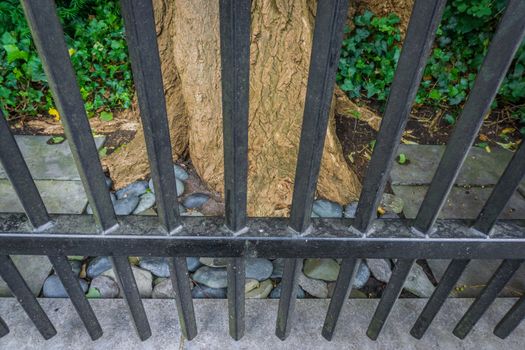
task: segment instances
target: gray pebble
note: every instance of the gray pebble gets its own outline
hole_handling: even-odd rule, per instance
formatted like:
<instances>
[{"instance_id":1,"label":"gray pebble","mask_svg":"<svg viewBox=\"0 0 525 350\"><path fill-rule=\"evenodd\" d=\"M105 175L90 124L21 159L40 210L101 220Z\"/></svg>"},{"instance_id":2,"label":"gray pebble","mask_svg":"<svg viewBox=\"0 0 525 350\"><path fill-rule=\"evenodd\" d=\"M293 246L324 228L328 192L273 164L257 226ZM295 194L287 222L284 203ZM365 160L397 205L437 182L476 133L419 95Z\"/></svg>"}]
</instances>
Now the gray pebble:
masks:
<instances>
[{"instance_id":1,"label":"gray pebble","mask_svg":"<svg viewBox=\"0 0 525 350\"><path fill-rule=\"evenodd\" d=\"M115 193L117 198L117 199L121 200L120 199L132 196L133 197L137 197L145 193L148 187L148 183L145 181L137 181L119 190Z\"/></svg>"},{"instance_id":2,"label":"gray pebble","mask_svg":"<svg viewBox=\"0 0 525 350\"><path fill-rule=\"evenodd\" d=\"M43 287L43 296L49 298L67 298L68 295L62 283L57 275L50 275L45 281ZM79 279L80 285L84 293L88 290L88 284L84 279Z\"/></svg>"},{"instance_id":3,"label":"gray pebble","mask_svg":"<svg viewBox=\"0 0 525 350\"><path fill-rule=\"evenodd\" d=\"M145 193L139 197L139 202L137 206L133 212L133 214L138 214L143 212L147 210L148 209L152 208L155 203L156 199L154 194L151 192L147 192Z\"/></svg>"},{"instance_id":4,"label":"gray pebble","mask_svg":"<svg viewBox=\"0 0 525 350\"><path fill-rule=\"evenodd\" d=\"M319 200L314 201L313 208L313 212L321 217L328 218L338 218L342 217L343 213L343 208L338 204L327 200L321 199L317 199Z\"/></svg>"},{"instance_id":5,"label":"gray pebble","mask_svg":"<svg viewBox=\"0 0 525 350\"><path fill-rule=\"evenodd\" d=\"M193 193L185 198L182 203L183 204L185 208L192 209L199 208L203 206L209 199L210 198L208 195L201 193Z\"/></svg>"},{"instance_id":6,"label":"gray pebble","mask_svg":"<svg viewBox=\"0 0 525 350\"><path fill-rule=\"evenodd\" d=\"M100 275L106 271L112 268L112 264L110 259L108 257L102 256L101 257L97 257L90 261L88 265L87 270L86 272L88 277L93 279L94 278Z\"/></svg>"}]
</instances>

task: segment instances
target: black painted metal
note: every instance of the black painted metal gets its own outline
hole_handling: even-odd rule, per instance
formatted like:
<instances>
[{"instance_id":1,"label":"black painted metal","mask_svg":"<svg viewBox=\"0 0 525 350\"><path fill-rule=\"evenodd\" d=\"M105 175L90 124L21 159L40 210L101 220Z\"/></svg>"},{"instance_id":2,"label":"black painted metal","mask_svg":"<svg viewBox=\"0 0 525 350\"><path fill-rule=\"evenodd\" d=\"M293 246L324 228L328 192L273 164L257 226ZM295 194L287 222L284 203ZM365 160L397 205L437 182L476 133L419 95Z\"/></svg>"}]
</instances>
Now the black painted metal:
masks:
<instances>
[{"instance_id":1,"label":"black painted metal","mask_svg":"<svg viewBox=\"0 0 525 350\"><path fill-rule=\"evenodd\" d=\"M56 330L27 285L9 256L4 255L0 255L0 275L5 282L12 293L16 298L28 316L34 324L42 336L47 340L57 334Z\"/></svg>"},{"instance_id":2,"label":"black painted metal","mask_svg":"<svg viewBox=\"0 0 525 350\"><path fill-rule=\"evenodd\" d=\"M465 337L523 261L525 248L525 220L496 220L525 175L525 146L517 151L473 226L470 221L436 219L491 102L524 35L525 1L510 0L459 122L452 136L415 223L399 219L376 219L376 210L416 93L446 0L416 0L376 145L366 176L355 219L310 219L320 165L340 48L348 6L348 0L318 1L305 107L290 218L247 218L247 203L250 18L251 2L247 0L219 0L220 16L226 217L179 217L171 149L153 11L151 0L120 0L156 196L159 217L115 217L54 4L53 0L21 0L60 113L74 157L96 219L88 215L67 215L49 216L27 167L2 115L0 119L0 160L15 188L27 215L0 213L0 273L44 337L48 338L57 333L10 258L11 254L47 255L93 340L102 335L102 330L67 260L66 255L110 256L140 339L148 339L151 331L127 256L156 256L169 258L170 271L182 333L188 339L195 338L197 331L185 256L227 257L230 334L236 340L244 335L245 257L286 258L275 334L283 340L290 334L298 280L304 258L344 258L322 331L324 338L331 340L360 261L365 258L386 258L399 259L367 331L370 339L377 339L416 259L453 259L446 272L411 331L416 338L422 337L471 259L505 259L453 332L459 337ZM525 315L525 297L522 297L501 320L493 333L504 339L516 328ZM0 338L10 331L0 317Z\"/></svg>"},{"instance_id":3,"label":"black painted metal","mask_svg":"<svg viewBox=\"0 0 525 350\"><path fill-rule=\"evenodd\" d=\"M495 328L494 333L497 336L503 339L509 336L512 331L518 327L525 317L525 298L523 295L505 315Z\"/></svg>"},{"instance_id":4,"label":"black painted metal","mask_svg":"<svg viewBox=\"0 0 525 350\"><path fill-rule=\"evenodd\" d=\"M387 180L394 159L397 153L398 146L412 107L435 36L436 31L442 16L446 0L416 0L414 5L402 51L399 60L383 118L372 156L365 175L361 194L356 212L355 228L362 232L366 232L377 215L377 208Z\"/></svg>"},{"instance_id":5,"label":"black painted metal","mask_svg":"<svg viewBox=\"0 0 525 350\"><path fill-rule=\"evenodd\" d=\"M512 196L516 191L520 183L525 176L525 147L521 144L519 148L515 153L484 206L472 228L486 234L489 234L493 226L501 213L505 208Z\"/></svg>"},{"instance_id":6,"label":"black painted metal","mask_svg":"<svg viewBox=\"0 0 525 350\"><path fill-rule=\"evenodd\" d=\"M389 315L402 290L403 286L410 271L416 260L399 260L396 264L391 277L385 289L384 290L380 301L373 316L366 333L369 338L373 340L377 339L386 322Z\"/></svg>"},{"instance_id":7,"label":"black painted metal","mask_svg":"<svg viewBox=\"0 0 525 350\"><path fill-rule=\"evenodd\" d=\"M33 179L25 162L18 146L9 130L7 123L0 111L0 161L20 199L25 212L33 227L38 231L51 226L52 222ZM86 298L77 278L72 271L69 262L65 256L48 256L64 287L86 328L90 336L93 340L98 339L102 334L101 328Z\"/></svg>"},{"instance_id":8,"label":"black painted metal","mask_svg":"<svg viewBox=\"0 0 525 350\"><path fill-rule=\"evenodd\" d=\"M148 339L151 335L151 330L138 289L129 261L127 256L113 256L112 259L113 268L119 285L125 297L129 311L132 317L139 338L143 341Z\"/></svg>"},{"instance_id":9,"label":"black painted metal","mask_svg":"<svg viewBox=\"0 0 525 350\"><path fill-rule=\"evenodd\" d=\"M4 320L0 317L0 338L8 334L9 333L9 329L7 325Z\"/></svg>"},{"instance_id":10,"label":"black painted metal","mask_svg":"<svg viewBox=\"0 0 525 350\"><path fill-rule=\"evenodd\" d=\"M469 97L451 137L415 220L414 227L422 233L426 233L430 231L458 175L462 165L474 140L496 94L503 80L515 54L521 43L525 34L525 2L521 0L510 0L504 15L492 40Z\"/></svg>"},{"instance_id":11,"label":"black painted metal","mask_svg":"<svg viewBox=\"0 0 525 350\"><path fill-rule=\"evenodd\" d=\"M246 226L247 212L248 138L249 90L250 44L251 0L220 0L220 24L222 101L223 115L224 165L225 223L227 228L235 235L239 235ZM228 293L229 327L230 335L238 341L244 334L244 315L245 261L241 258L230 259L228 266Z\"/></svg>"},{"instance_id":12,"label":"black painted metal","mask_svg":"<svg viewBox=\"0 0 525 350\"><path fill-rule=\"evenodd\" d=\"M479 320L501 291L519 268L523 262L523 260L507 260L503 261L481 293L472 304L456 326L453 332L459 339L464 339Z\"/></svg>"},{"instance_id":13,"label":"black painted metal","mask_svg":"<svg viewBox=\"0 0 525 350\"><path fill-rule=\"evenodd\" d=\"M190 286L189 271L188 273L186 258L182 257L175 257L170 260L169 265L172 284L175 297L181 330L186 339L191 340L197 335L197 329L195 316ZM184 293L184 295L178 294L180 293Z\"/></svg>"},{"instance_id":14,"label":"black painted metal","mask_svg":"<svg viewBox=\"0 0 525 350\"><path fill-rule=\"evenodd\" d=\"M117 224L116 218L105 179L80 92L75 76L61 26L56 11L54 0L23 0L21 1L37 49L42 62L45 73L64 127L66 135L89 201L91 205L95 218L104 232L113 229Z\"/></svg>"},{"instance_id":15,"label":"black painted metal","mask_svg":"<svg viewBox=\"0 0 525 350\"><path fill-rule=\"evenodd\" d=\"M48 256L49 259L53 266L73 304L86 328L92 340L96 340L102 336L103 332L99 323L80 285L78 277L73 272L66 256Z\"/></svg>"},{"instance_id":16,"label":"black painted metal","mask_svg":"<svg viewBox=\"0 0 525 350\"><path fill-rule=\"evenodd\" d=\"M345 303L349 297L353 284L354 279L361 262L361 259L344 259L342 262L338 278L334 290L323 326L322 333L323 337L328 340L331 340L334 334L338 319Z\"/></svg>"},{"instance_id":17,"label":"black painted metal","mask_svg":"<svg viewBox=\"0 0 525 350\"><path fill-rule=\"evenodd\" d=\"M470 261L471 260L453 260L449 265L442 278L417 320L410 332L416 339L421 339L424 334L441 308L447 298L461 276Z\"/></svg>"},{"instance_id":18,"label":"black painted metal","mask_svg":"<svg viewBox=\"0 0 525 350\"><path fill-rule=\"evenodd\" d=\"M308 235L313 202L320 168L330 109L343 36L343 30L346 19L349 4L349 0L327 0L318 2L317 8L304 112L294 185L290 222L290 227L294 235ZM297 288L297 268L303 262L287 260L285 268L290 274L283 275L282 283L283 287L278 312L278 319L276 333L279 338L285 339L290 330Z\"/></svg>"},{"instance_id":19,"label":"black painted metal","mask_svg":"<svg viewBox=\"0 0 525 350\"><path fill-rule=\"evenodd\" d=\"M141 116L157 204L157 210L160 222L167 232L172 232L180 228L175 174L172 164L172 149L170 139L158 47L156 37L155 22L152 3L150 0L143 1L135 0L121 0L122 13L125 23L127 40L135 85L137 91ZM173 272L171 276L174 288L187 288L187 290L174 290L177 300L179 320L183 333L187 339L192 339L196 334L196 326L189 284L178 281L176 276L188 276L186 262L177 260L172 264Z\"/></svg>"},{"instance_id":20,"label":"black painted metal","mask_svg":"<svg viewBox=\"0 0 525 350\"><path fill-rule=\"evenodd\" d=\"M51 223L45 206L36 187L31 175L18 146L10 131L7 122L0 110L0 163L4 169L19 198L22 205L31 223L37 230Z\"/></svg>"}]
</instances>

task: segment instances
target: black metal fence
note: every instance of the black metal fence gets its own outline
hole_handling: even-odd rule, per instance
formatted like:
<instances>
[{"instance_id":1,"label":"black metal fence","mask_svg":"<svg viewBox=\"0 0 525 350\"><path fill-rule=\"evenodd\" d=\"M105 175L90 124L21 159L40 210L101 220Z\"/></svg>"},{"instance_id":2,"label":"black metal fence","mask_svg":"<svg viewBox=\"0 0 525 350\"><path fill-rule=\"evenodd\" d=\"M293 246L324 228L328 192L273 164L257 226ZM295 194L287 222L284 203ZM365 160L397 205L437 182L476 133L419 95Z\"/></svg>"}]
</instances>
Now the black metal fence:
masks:
<instances>
[{"instance_id":1,"label":"black metal fence","mask_svg":"<svg viewBox=\"0 0 525 350\"><path fill-rule=\"evenodd\" d=\"M446 1L442 0L416 0L381 127L365 179L355 219L310 219L349 0L320 0L318 4L303 122L290 218L248 218L246 214L250 21L251 0L220 0L220 20L225 172L225 217L179 217L164 95L151 0L121 0L132 67L158 206L158 217L116 217L110 198L53 0L21 0L59 110L70 145L94 215L49 215L4 118L0 117L0 159L27 214L0 214L0 274L40 332L47 340L57 332L11 260L9 254L47 255L92 339L100 338L102 330L93 311L67 261L66 255L112 256L113 266L140 338L147 339L151 331L127 256L170 256L170 269L181 328L186 339L195 338L197 331L185 256L228 257L228 296L230 335L237 340L244 335L244 281L246 257L286 258L276 329L277 336L285 340L291 329L298 278L303 258L314 257L344 258L322 331L325 339L331 339L344 303L348 296L360 258L394 258L399 260L366 332L371 339L377 339L416 259L454 259L410 332L415 338L421 338L471 259L505 259L455 328L454 334L462 339L467 335L525 259L525 225L522 220L496 221L525 174L525 146L517 151L476 220L436 220L502 80L525 34L525 0L510 0L427 194L415 221L376 218L376 210L410 112ZM502 338L508 336L525 316L525 297L521 297L496 327L493 333ZM10 331L0 318L0 337Z\"/></svg>"}]
</instances>

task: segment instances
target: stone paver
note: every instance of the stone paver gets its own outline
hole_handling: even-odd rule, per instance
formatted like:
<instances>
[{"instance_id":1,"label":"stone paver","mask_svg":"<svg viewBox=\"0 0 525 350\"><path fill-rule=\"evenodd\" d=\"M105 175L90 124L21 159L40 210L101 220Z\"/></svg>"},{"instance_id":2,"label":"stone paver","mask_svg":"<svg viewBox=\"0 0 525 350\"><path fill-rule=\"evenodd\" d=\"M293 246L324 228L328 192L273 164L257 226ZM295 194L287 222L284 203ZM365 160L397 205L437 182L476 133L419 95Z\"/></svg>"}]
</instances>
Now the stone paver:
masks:
<instances>
[{"instance_id":1,"label":"stone paver","mask_svg":"<svg viewBox=\"0 0 525 350\"><path fill-rule=\"evenodd\" d=\"M504 341L492 335L493 328L516 299L498 299L464 341L452 336L452 329L473 300L459 299L448 300L423 339L417 340L411 337L408 332L427 300L403 299L397 302L387 323L377 341L372 341L364 334L378 301L361 299L349 301L342 312L336 333L331 343L321 337L321 330L329 300L297 300L294 322L290 336L284 342L275 337L275 325L278 300L246 300L246 335L239 341L234 341L228 334L227 300L194 300L199 333L193 341L185 341L180 334L174 300L143 300L152 330L152 337L144 342L140 342L130 322L130 318L123 300L92 300L91 303L104 331L103 337L95 342L90 340L79 318L68 300L40 300L59 333L48 341L43 340L22 310L13 299L0 299L0 313L12 331L0 341L0 348L21 350L28 349L205 349L305 349L402 349L406 350L419 349L482 349L487 350L504 349L509 350L522 349L525 336L525 323Z\"/></svg>"},{"instance_id":2,"label":"stone paver","mask_svg":"<svg viewBox=\"0 0 525 350\"><path fill-rule=\"evenodd\" d=\"M37 180L35 182L46 207L49 212L55 214L79 214L83 212L87 204L87 198L81 181L63 181ZM9 213L24 212L17 195L8 180L0 180L0 212Z\"/></svg>"},{"instance_id":3,"label":"stone paver","mask_svg":"<svg viewBox=\"0 0 525 350\"><path fill-rule=\"evenodd\" d=\"M17 135L15 138L33 177L36 180L80 180L80 178L67 141L60 144L56 144L48 145L49 136L29 136ZM98 149L101 148L105 140L105 136L98 136L94 138ZM7 179L4 169L0 165L0 179Z\"/></svg>"},{"instance_id":4,"label":"stone paver","mask_svg":"<svg viewBox=\"0 0 525 350\"><path fill-rule=\"evenodd\" d=\"M485 202L492 192L492 188L485 188L475 187L469 188L457 187L453 187L440 214L440 218L457 219L473 219L477 217ZM403 214L408 218L415 218L429 186L404 186L394 185L392 188L395 194L403 199L404 203ZM515 193L504 211L500 217L504 219L521 219L525 218L525 200L519 193Z\"/></svg>"},{"instance_id":5,"label":"stone paver","mask_svg":"<svg viewBox=\"0 0 525 350\"><path fill-rule=\"evenodd\" d=\"M469 264L457 283L456 287L451 293L451 297L476 297L485 286L501 262L501 260L472 260ZM516 297L525 294L525 265L522 265L500 294L503 297ZM439 259L429 259L427 262L432 271L437 281L440 281L450 261Z\"/></svg>"},{"instance_id":6,"label":"stone paver","mask_svg":"<svg viewBox=\"0 0 525 350\"><path fill-rule=\"evenodd\" d=\"M400 165L395 161L390 175L392 185L424 185L430 183L446 146L440 145L403 145L399 147L398 154L404 153L409 160L408 165ZM513 153L507 150L500 148L494 148L490 154L478 147L472 147L462 168L456 182L457 185L470 185L481 186L494 185L503 172ZM524 181L521 188L525 188Z\"/></svg>"},{"instance_id":7,"label":"stone paver","mask_svg":"<svg viewBox=\"0 0 525 350\"><path fill-rule=\"evenodd\" d=\"M52 267L47 257L43 256L11 256L14 263L30 288L34 295L38 295L46 278L48 277L52 269ZM11 296L11 293L7 286L0 276L0 297L6 297Z\"/></svg>"},{"instance_id":8,"label":"stone paver","mask_svg":"<svg viewBox=\"0 0 525 350\"><path fill-rule=\"evenodd\" d=\"M15 137L42 197L49 212L55 214L79 214L83 212L87 204L87 198L67 142L54 145L48 145L49 136L15 136ZM17 196L6 175L4 170L0 165L0 212L22 212L23 210ZM94 137L98 150L103 144L106 137Z\"/></svg>"}]
</instances>

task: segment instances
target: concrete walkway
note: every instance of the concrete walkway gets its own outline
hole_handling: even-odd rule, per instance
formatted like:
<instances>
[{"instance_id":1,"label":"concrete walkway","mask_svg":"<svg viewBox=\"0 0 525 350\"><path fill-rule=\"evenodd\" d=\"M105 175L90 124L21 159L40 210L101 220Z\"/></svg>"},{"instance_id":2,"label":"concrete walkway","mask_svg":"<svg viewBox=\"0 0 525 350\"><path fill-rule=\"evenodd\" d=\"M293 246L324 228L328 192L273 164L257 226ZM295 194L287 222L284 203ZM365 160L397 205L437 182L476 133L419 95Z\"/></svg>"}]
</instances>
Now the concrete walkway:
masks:
<instances>
[{"instance_id":1,"label":"concrete walkway","mask_svg":"<svg viewBox=\"0 0 525 350\"><path fill-rule=\"evenodd\" d=\"M274 335L278 300L248 300L246 306L246 335L241 341L235 342L228 336L227 300L195 300L195 307L198 323L199 335L192 341L186 341L180 336L174 300L143 300L154 335L144 343L139 341L130 322L126 307L122 300L92 300L91 302L105 332L102 338L94 342L89 339L83 326L69 301L64 299L40 299L41 303L57 329L58 335L47 341L43 340L14 299L0 299L0 314L11 329L11 333L0 339L0 349L127 349L277 349L404 349L474 349L478 350L501 349L509 350L524 349L525 335L525 323L504 341L491 334L494 326L511 306L516 299L498 299L467 338L462 341L452 335L452 329L473 300L469 299L449 299L422 341L409 336L409 330L426 301L421 299L403 299L398 301L378 341L370 341L364 333L377 304L378 300L352 299L343 311L334 340L330 342L321 337L321 329L329 300L297 300L294 326L290 336L284 343Z\"/></svg>"}]
</instances>

